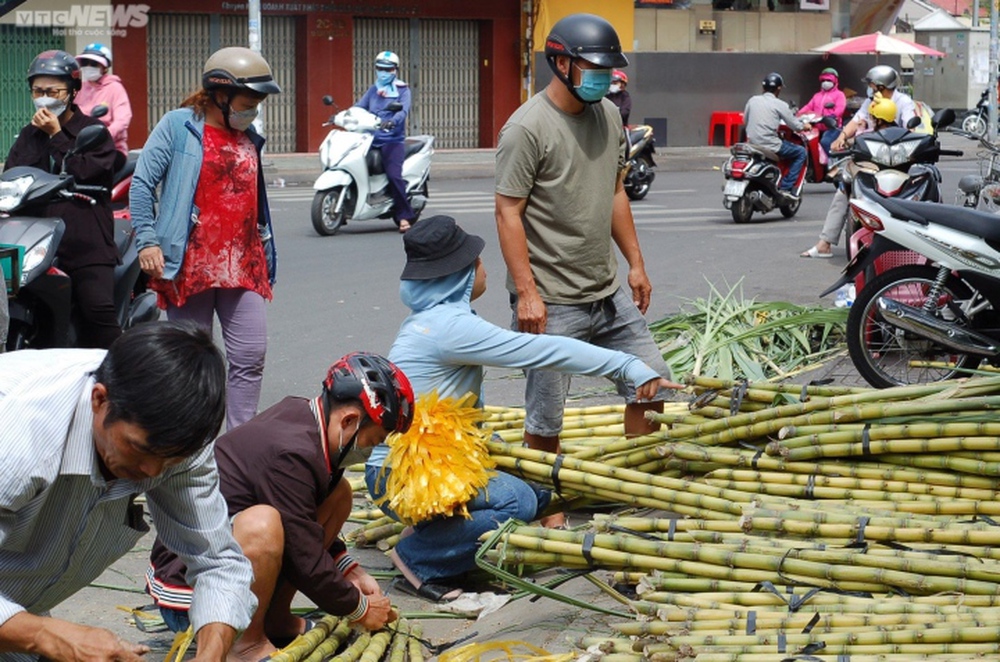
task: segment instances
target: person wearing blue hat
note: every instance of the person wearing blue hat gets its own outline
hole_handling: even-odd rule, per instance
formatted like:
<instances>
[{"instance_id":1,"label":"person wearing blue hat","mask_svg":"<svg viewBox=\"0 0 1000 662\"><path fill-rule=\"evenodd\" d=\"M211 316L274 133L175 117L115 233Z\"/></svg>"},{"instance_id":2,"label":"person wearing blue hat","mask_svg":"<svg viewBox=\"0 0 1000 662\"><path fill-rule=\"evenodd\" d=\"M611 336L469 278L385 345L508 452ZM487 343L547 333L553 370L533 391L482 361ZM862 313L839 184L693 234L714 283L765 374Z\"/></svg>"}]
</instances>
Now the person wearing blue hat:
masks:
<instances>
[{"instance_id":1,"label":"person wearing blue hat","mask_svg":"<svg viewBox=\"0 0 1000 662\"><path fill-rule=\"evenodd\" d=\"M654 397L660 387L681 389L631 354L605 349L572 338L516 332L493 324L474 313L470 303L486 291L486 271L480 255L485 245L483 238L466 233L450 216L434 216L417 223L403 238L406 261L401 277L400 296L411 312L402 325L387 357L409 377L419 407L419 395L437 391L438 396L459 398L471 392L477 397L477 406L484 407L483 367L542 368L572 374L603 376L632 383L643 400ZM396 589L434 602L456 598L461 594L456 576L474 568L480 536L511 518L528 521L538 518L549 502L549 493L501 471L467 504L470 519L457 515L417 523L389 555L404 576L392 584ZM384 444L376 447L366 464L366 481L373 499L384 497L391 467L385 466L390 449Z\"/></svg>"}]
</instances>

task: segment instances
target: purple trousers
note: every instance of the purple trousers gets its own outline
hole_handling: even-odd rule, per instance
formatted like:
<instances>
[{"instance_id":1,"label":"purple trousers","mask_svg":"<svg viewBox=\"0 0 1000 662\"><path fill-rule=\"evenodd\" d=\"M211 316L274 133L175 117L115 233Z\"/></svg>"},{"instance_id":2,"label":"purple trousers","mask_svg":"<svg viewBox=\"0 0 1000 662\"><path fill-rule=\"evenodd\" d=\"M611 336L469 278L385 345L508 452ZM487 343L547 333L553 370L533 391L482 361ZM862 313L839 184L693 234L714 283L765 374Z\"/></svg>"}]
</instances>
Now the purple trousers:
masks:
<instances>
[{"instance_id":1,"label":"purple trousers","mask_svg":"<svg viewBox=\"0 0 1000 662\"><path fill-rule=\"evenodd\" d=\"M226 289L214 288L190 297L179 307L168 304L167 313L169 320L190 320L209 331L213 332L213 319L216 314L220 321L228 366L227 389L227 431L248 421L256 415L260 396L265 359L267 338L266 331L266 300L255 292L243 289Z\"/></svg>"},{"instance_id":2,"label":"purple trousers","mask_svg":"<svg viewBox=\"0 0 1000 662\"><path fill-rule=\"evenodd\" d=\"M378 148L381 152L383 167L389 181L389 192L394 202L393 217L397 225L403 220L412 221L415 215L410 205L406 192L406 183L402 176L402 169L405 158L405 144L401 142L383 144Z\"/></svg>"}]
</instances>

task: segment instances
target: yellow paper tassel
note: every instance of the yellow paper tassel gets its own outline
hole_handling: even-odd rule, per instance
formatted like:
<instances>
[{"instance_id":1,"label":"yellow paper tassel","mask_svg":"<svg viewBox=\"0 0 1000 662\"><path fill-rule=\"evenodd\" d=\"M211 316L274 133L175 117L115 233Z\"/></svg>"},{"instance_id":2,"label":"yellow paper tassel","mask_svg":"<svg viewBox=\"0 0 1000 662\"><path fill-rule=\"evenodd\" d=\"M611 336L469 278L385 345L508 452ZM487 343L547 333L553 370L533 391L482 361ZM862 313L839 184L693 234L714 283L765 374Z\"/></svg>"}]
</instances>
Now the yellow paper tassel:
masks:
<instances>
[{"instance_id":1,"label":"yellow paper tassel","mask_svg":"<svg viewBox=\"0 0 1000 662\"><path fill-rule=\"evenodd\" d=\"M495 463L489 454L486 444L490 433L480 426L485 417L483 411L472 405L477 397L471 392L460 398L440 398L435 390L421 396L416 403L414 420L407 434L392 436L388 441L390 448L387 465L391 468L385 495L378 503L386 503L406 523L416 523L437 516L461 515L469 517L466 505L494 474Z\"/></svg>"}]
</instances>

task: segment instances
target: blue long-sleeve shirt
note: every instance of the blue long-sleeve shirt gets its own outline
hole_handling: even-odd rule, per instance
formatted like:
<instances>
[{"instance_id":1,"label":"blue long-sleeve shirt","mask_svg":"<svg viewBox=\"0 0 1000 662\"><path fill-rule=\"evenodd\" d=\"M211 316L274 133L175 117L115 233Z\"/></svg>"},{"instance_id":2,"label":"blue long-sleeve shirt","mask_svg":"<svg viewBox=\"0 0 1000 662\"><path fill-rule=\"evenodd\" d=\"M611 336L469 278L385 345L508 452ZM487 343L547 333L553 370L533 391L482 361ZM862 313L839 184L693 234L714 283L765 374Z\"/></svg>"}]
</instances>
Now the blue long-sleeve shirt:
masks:
<instances>
[{"instance_id":1,"label":"blue long-sleeve shirt","mask_svg":"<svg viewBox=\"0 0 1000 662\"><path fill-rule=\"evenodd\" d=\"M379 117L382 121L391 120L395 124L392 130L388 131L377 130L374 135L373 146L378 147L384 144L404 141L406 132L405 123L411 107L411 94L408 84L398 80L393 81L398 93L398 97L387 97L380 95L376 86L372 85L355 105L365 109ZM393 103L398 103L402 105L402 109L398 111L389 110L388 106Z\"/></svg>"},{"instance_id":2,"label":"blue long-sleeve shirt","mask_svg":"<svg viewBox=\"0 0 1000 662\"><path fill-rule=\"evenodd\" d=\"M622 378L638 386L659 377L658 373L632 355L599 347L579 340L561 336L522 333L502 328L479 317L471 308L471 295L476 270L470 269L438 279L401 281L401 300L413 311L404 321L388 356L408 377L417 396L436 389L440 397L460 397L470 392L477 394L479 406L483 406L483 366L512 368L542 368L573 374ZM381 467L388 453L388 445L377 446L368 461L369 465Z\"/></svg>"}]
</instances>

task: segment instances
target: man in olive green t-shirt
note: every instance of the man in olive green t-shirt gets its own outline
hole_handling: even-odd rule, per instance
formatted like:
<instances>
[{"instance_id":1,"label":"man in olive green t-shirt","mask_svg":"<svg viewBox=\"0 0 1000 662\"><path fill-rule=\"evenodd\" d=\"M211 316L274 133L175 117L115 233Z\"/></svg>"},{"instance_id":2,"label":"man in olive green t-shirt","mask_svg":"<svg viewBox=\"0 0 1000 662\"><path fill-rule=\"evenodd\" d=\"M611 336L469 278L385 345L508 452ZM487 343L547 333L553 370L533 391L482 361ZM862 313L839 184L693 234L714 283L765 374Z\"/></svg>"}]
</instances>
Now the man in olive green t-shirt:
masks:
<instances>
[{"instance_id":1,"label":"man in olive green t-shirt","mask_svg":"<svg viewBox=\"0 0 1000 662\"><path fill-rule=\"evenodd\" d=\"M636 355L664 377L671 376L642 316L648 308L651 291L621 175L625 165L626 145L617 108L604 97L610 84L612 68L627 66L617 34L606 20L591 14L574 14L556 22L546 41L546 56L555 76L549 84L514 113L500 132L496 168L496 217L501 248L508 270L507 286L511 294L515 331L566 335ZM528 370L527 374L525 440L529 447L558 453L564 401L570 380L555 372ZM663 390L654 401L637 402L634 389L618 383L618 392L626 398L625 434L647 434L659 427L645 419L645 410L662 411ZM629 265L630 297L619 284L612 239Z\"/></svg>"}]
</instances>

